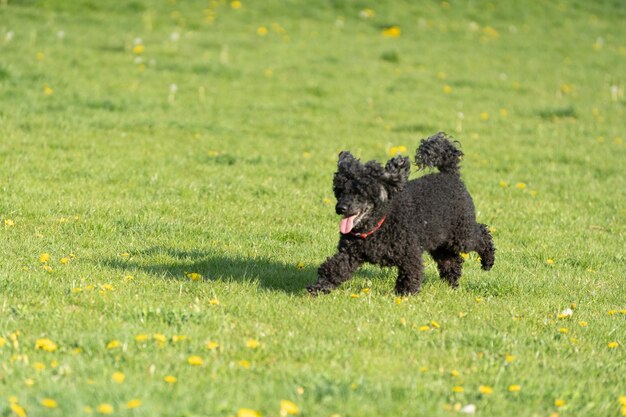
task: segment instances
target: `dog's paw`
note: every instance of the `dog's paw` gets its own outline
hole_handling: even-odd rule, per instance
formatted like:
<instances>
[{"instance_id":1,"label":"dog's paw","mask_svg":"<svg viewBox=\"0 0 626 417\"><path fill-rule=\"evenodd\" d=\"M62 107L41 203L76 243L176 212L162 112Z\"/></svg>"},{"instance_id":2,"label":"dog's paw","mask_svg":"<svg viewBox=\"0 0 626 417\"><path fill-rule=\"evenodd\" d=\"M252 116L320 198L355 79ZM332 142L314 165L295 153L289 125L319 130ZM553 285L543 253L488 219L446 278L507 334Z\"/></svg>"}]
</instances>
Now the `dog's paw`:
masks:
<instances>
[{"instance_id":1,"label":"dog's paw","mask_svg":"<svg viewBox=\"0 0 626 417\"><path fill-rule=\"evenodd\" d=\"M315 297L321 294L326 294L330 293L330 288L327 287L319 283L317 283L308 287L307 286L307 290L311 296Z\"/></svg>"}]
</instances>

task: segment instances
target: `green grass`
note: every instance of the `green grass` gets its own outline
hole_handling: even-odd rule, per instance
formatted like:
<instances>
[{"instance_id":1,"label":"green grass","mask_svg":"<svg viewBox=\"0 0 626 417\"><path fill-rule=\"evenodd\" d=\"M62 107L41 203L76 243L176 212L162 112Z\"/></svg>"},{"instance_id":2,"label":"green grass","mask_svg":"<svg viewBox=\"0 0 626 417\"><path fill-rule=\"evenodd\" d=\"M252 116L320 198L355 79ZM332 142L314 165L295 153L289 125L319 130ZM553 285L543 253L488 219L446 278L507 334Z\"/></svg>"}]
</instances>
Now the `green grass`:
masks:
<instances>
[{"instance_id":1,"label":"green grass","mask_svg":"<svg viewBox=\"0 0 626 417\"><path fill-rule=\"evenodd\" d=\"M15 401L31 416L82 416L106 403L120 416L233 416L246 407L267 416L279 416L281 399L295 402L303 416L451 416L462 406L475 404L478 416L619 416L626 371L626 291L624 283L624 201L626 9L621 1L449 2L349 2L243 1L239 10L224 2L138 0L131 2L0 0L0 416L19 415ZM393 292L395 271L366 266L332 295L311 299L304 288L316 279L316 267L334 251L338 235L331 184L338 151L348 149L365 160L386 160L390 147L404 145L413 153L419 139L443 129L464 145L463 176L475 200L479 220L492 226L498 251L494 270L481 272L474 253L466 263L459 290L453 291L438 279L433 262L426 258L426 281L419 295L398 301ZM34 348L45 337L57 344L54 353ZM398 25L400 37L382 37L383 28ZM376 16L361 19L359 11L371 6ZM193 354L204 360L198 368L187 363ZM557 316L575 302L572 318ZM138 37L145 49L141 55L132 52ZM43 407L43 398L55 399L58 408ZM111 380L115 371L126 375L122 384ZM125 408L132 398L142 401L138 409ZM204 279L192 282L184 273L200 273ZM261 343L255 350L245 345L250 338ZM207 350L206 341L219 342L219 349ZM169 374L178 378L171 386L162 379ZM480 385L492 387L492 394L481 394ZM51 256L45 265L38 260L44 252ZM509 385L521 385L520 392L508 392Z\"/></svg>"}]
</instances>

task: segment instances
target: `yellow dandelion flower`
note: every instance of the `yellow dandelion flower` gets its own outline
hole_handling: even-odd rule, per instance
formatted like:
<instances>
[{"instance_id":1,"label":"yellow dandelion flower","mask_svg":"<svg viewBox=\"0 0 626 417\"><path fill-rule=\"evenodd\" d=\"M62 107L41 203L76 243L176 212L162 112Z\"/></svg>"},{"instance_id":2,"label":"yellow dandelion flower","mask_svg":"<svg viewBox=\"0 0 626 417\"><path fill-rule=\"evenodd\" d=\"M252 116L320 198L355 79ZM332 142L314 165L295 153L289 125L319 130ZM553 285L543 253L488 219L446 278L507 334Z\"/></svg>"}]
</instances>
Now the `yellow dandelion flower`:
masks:
<instances>
[{"instance_id":1,"label":"yellow dandelion flower","mask_svg":"<svg viewBox=\"0 0 626 417\"><path fill-rule=\"evenodd\" d=\"M237 410L237 417L261 417L260 413L254 410L245 408L244 408Z\"/></svg>"},{"instance_id":2,"label":"yellow dandelion flower","mask_svg":"<svg viewBox=\"0 0 626 417\"><path fill-rule=\"evenodd\" d=\"M143 54L145 50L145 48L143 44L138 44L134 46L132 50L134 54L139 55Z\"/></svg>"},{"instance_id":3,"label":"yellow dandelion flower","mask_svg":"<svg viewBox=\"0 0 626 417\"><path fill-rule=\"evenodd\" d=\"M288 400L281 400L280 405L280 412L281 416L294 415L300 414L300 410L298 406L294 403Z\"/></svg>"},{"instance_id":4,"label":"yellow dandelion flower","mask_svg":"<svg viewBox=\"0 0 626 417\"><path fill-rule=\"evenodd\" d=\"M565 401L562 399L557 399L554 401L554 405L559 408L564 406L565 405Z\"/></svg>"},{"instance_id":5,"label":"yellow dandelion flower","mask_svg":"<svg viewBox=\"0 0 626 417\"><path fill-rule=\"evenodd\" d=\"M613 341L608 343L608 347L612 349L617 348L619 346L619 342L615 341Z\"/></svg>"},{"instance_id":6,"label":"yellow dandelion flower","mask_svg":"<svg viewBox=\"0 0 626 417\"><path fill-rule=\"evenodd\" d=\"M205 347L209 350L216 350L218 347L219 349L219 343L218 343L214 341L208 341L205 343Z\"/></svg>"},{"instance_id":7,"label":"yellow dandelion flower","mask_svg":"<svg viewBox=\"0 0 626 417\"><path fill-rule=\"evenodd\" d=\"M521 390L521 386L519 385L511 385L508 387L508 391L511 392L519 392Z\"/></svg>"},{"instance_id":8,"label":"yellow dandelion flower","mask_svg":"<svg viewBox=\"0 0 626 417\"><path fill-rule=\"evenodd\" d=\"M365 287L367 288L362 288L361 292L367 294L370 292L370 288Z\"/></svg>"},{"instance_id":9,"label":"yellow dandelion flower","mask_svg":"<svg viewBox=\"0 0 626 417\"><path fill-rule=\"evenodd\" d=\"M241 8L242 6L242 5L241 1L237 0L235 0L230 3L231 8L236 10Z\"/></svg>"},{"instance_id":10,"label":"yellow dandelion flower","mask_svg":"<svg viewBox=\"0 0 626 417\"><path fill-rule=\"evenodd\" d=\"M452 88L451 86L446 84L443 88L443 92L446 94L448 94L452 93Z\"/></svg>"},{"instance_id":11,"label":"yellow dandelion flower","mask_svg":"<svg viewBox=\"0 0 626 417\"><path fill-rule=\"evenodd\" d=\"M7 227L12 227L16 224L15 223L12 219L5 219L4 221L4 225Z\"/></svg>"},{"instance_id":12,"label":"yellow dandelion flower","mask_svg":"<svg viewBox=\"0 0 626 417\"><path fill-rule=\"evenodd\" d=\"M618 399L618 401L622 406L626 406L626 395L622 396L621 395Z\"/></svg>"},{"instance_id":13,"label":"yellow dandelion flower","mask_svg":"<svg viewBox=\"0 0 626 417\"><path fill-rule=\"evenodd\" d=\"M111 414L115 411L114 410L113 406L107 403L103 403L99 405L98 405L96 409L97 412L101 414Z\"/></svg>"},{"instance_id":14,"label":"yellow dandelion flower","mask_svg":"<svg viewBox=\"0 0 626 417\"><path fill-rule=\"evenodd\" d=\"M359 13L359 17L363 18L364 19L371 18L375 16L375 11L369 8L367 8L362 10Z\"/></svg>"},{"instance_id":15,"label":"yellow dandelion flower","mask_svg":"<svg viewBox=\"0 0 626 417\"><path fill-rule=\"evenodd\" d=\"M461 252L460 254L461 258L465 260L469 259L470 255L467 253L465 253Z\"/></svg>"},{"instance_id":16,"label":"yellow dandelion flower","mask_svg":"<svg viewBox=\"0 0 626 417\"><path fill-rule=\"evenodd\" d=\"M110 284L101 284L100 286L100 290L103 291L113 291L116 289Z\"/></svg>"},{"instance_id":17,"label":"yellow dandelion flower","mask_svg":"<svg viewBox=\"0 0 626 417\"><path fill-rule=\"evenodd\" d=\"M260 26L257 30L257 34L260 36L266 36L268 33L268 29L264 26Z\"/></svg>"},{"instance_id":18,"label":"yellow dandelion flower","mask_svg":"<svg viewBox=\"0 0 626 417\"><path fill-rule=\"evenodd\" d=\"M158 344L165 344L167 341L167 337L164 335L159 333L155 333L152 337Z\"/></svg>"},{"instance_id":19,"label":"yellow dandelion flower","mask_svg":"<svg viewBox=\"0 0 626 417\"><path fill-rule=\"evenodd\" d=\"M212 305L219 305L220 303L219 299L215 298L214 298L210 300L209 299L209 304Z\"/></svg>"},{"instance_id":20,"label":"yellow dandelion flower","mask_svg":"<svg viewBox=\"0 0 626 417\"><path fill-rule=\"evenodd\" d=\"M614 310L610 310L606 313L609 315L613 315L617 314L618 311L613 309Z\"/></svg>"},{"instance_id":21,"label":"yellow dandelion flower","mask_svg":"<svg viewBox=\"0 0 626 417\"><path fill-rule=\"evenodd\" d=\"M47 265L43 265L42 268L44 270L47 272L53 272L53 268L51 266Z\"/></svg>"},{"instance_id":22,"label":"yellow dandelion flower","mask_svg":"<svg viewBox=\"0 0 626 417\"><path fill-rule=\"evenodd\" d=\"M489 40L493 40L499 38L500 35L498 31L492 27L488 26L487 26L482 29L483 37L480 39L484 41Z\"/></svg>"},{"instance_id":23,"label":"yellow dandelion flower","mask_svg":"<svg viewBox=\"0 0 626 417\"><path fill-rule=\"evenodd\" d=\"M388 152L389 156L395 156L399 154L407 153L408 150L406 146L402 145L397 145L399 146L392 146L389 150Z\"/></svg>"},{"instance_id":24,"label":"yellow dandelion flower","mask_svg":"<svg viewBox=\"0 0 626 417\"><path fill-rule=\"evenodd\" d=\"M24 380L24 384L27 386L32 387L35 383L34 379L28 378Z\"/></svg>"},{"instance_id":25,"label":"yellow dandelion flower","mask_svg":"<svg viewBox=\"0 0 626 417\"><path fill-rule=\"evenodd\" d=\"M438 329L440 328L440 324L437 322L433 320L430 322L430 326L433 328Z\"/></svg>"},{"instance_id":26,"label":"yellow dandelion flower","mask_svg":"<svg viewBox=\"0 0 626 417\"><path fill-rule=\"evenodd\" d=\"M260 342L258 340L254 339L247 339L246 342L246 347L250 348L251 349L255 349L259 347L260 346Z\"/></svg>"},{"instance_id":27,"label":"yellow dandelion flower","mask_svg":"<svg viewBox=\"0 0 626 417\"><path fill-rule=\"evenodd\" d=\"M522 190L526 188L526 184L522 182L518 182L516 185L516 188Z\"/></svg>"},{"instance_id":28,"label":"yellow dandelion flower","mask_svg":"<svg viewBox=\"0 0 626 417\"><path fill-rule=\"evenodd\" d=\"M499 186L503 188L507 187L508 185L509 184L505 181L501 180L500 182L499 180Z\"/></svg>"},{"instance_id":29,"label":"yellow dandelion flower","mask_svg":"<svg viewBox=\"0 0 626 417\"><path fill-rule=\"evenodd\" d=\"M64 264L68 264L70 261L70 259L68 257L64 257L60 259L60 263L66 265Z\"/></svg>"},{"instance_id":30,"label":"yellow dandelion flower","mask_svg":"<svg viewBox=\"0 0 626 417\"><path fill-rule=\"evenodd\" d=\"M164 377L164 381L169 384L173 384L177 382L177 378L176 377L171 375L168 375Z\"/></svg>"},{"instance_id":31,"label":"yellow dandelion flower","mask_svg":"<svg viewBox=\"0 0 626 417\"><path fill-rule=\"evenodd\" d=\"M331 204L332 200L330 198L326 197L324 197L322 201L322 203L325 205L327 205Z\"/></svg>"},{"instance_id":32,"label":"yellow dandelion flower","mask_svg":"<svg viewBox=\"0 0 626 417\"><path fill-rule=\"evenodd\" d=\"M483 121L488 121L489 119L489 113L487 112L481 112L480 115L480 120Z\"/></svg>"},{"instance_id":33,"label":"yellow dandelion flower","mask_svg":"<svg viewBox=\"0 0 626 417\"><path fill-rule=\"evenodd\" d=\"M299 261L296 266L297 266L298 269L303 269L305 265L303 261Z\"/></svg>"},{"instance_id":34,"label":"yellow dandelion flower","mask_svg":"<svg viewBox=\"0 0 626 417\"><path fill-rule=\"evenodd\" d=\"M110 350L118 348L123 345L122 344L120 341L116 340L111 340L106 346L106 348Z\"/></svg>"},{"instance_id":35,"label":"yellow dandelion flower","mask_svg":"<svg viewBox=\"0 0 626 417\"><path fill-rule=\"evenodd\" d=\"M6 339L4 337L0 337L0 348L4 347L7 343Z\"/></svg>"},{"instance_id":36,"label":"yellow dandelion flower","mask_svg":"<svg viewBox=\"0 0 626 417\"><path fill-rule=\"evenodd\" d=\"M39 262L42 263L47 263L50 259L50 254L46 253L42 253L39 257Z\"/></svg>"},{"instance_id":37,"label":"yellow dandelion flower","mask_svg":"<svg viewBox=\"0 0 626 417\"><path fill-rule=\"evenodd\" d=\"M506 118L507 117L509 113L507 109L503 108L501 108L500 110L499 108L499 113L502 118Z\"/></svg>"},{"instance_id":38,"label":"yellow dandelion flower","mask_svg":"<svg viewBox=\"0 0 626 417\"><path fill-rule=\"evenodd\" d=\"M123 258L129 258L130 256L131 255L127 252L123 252L125 253L120 253L119 256Z\"/></svg>"},{"instance_id":39,"label":"yellow dandelion flower","mask_svg":"<svg viewBox=\"0 0 626 417\"><path fill-rule=\"evenodd\" d=\"M505 362L508 363L512 363L515 359L516 357L514 355L506 354L505 357Z\"/></svg>"},{"instance_id":40,"label":"yellow dandelion flower","mask_svg":"<svg viewBox=\"0 0 626 417\"><path fill-rule=\"evenodd\" d=\"M460 374L458 370L452 370L450 373L451 377L458 377Z\"/></svg>"},{"instance_id":41,"label":"yellow dandelion flower","mask_svg":"<svg viewBox=\"0 0 626 417\"><path fill-rule=\"evenodd\" d=\"M423 332L431 330L431 327L426 325L425 325L418 327L418 330Z\"/></svg>"},{"instance_id":42,"label":"yellow dandelion flower","mask_svg":"<svg viewBox=\"0 0 626 417\"><path fill-rule=\"evenodd\" d=\"M142 401L138 399L133 399L129 401L128 401L126 405L127 410L128 409L132 409L140 407L142 405Z\"/></svg>"},{"instance_id":43,"label":"yellow dandelion flower","mask_svg":"<svg viewBox=\"0 0 626 417\"><path fill-rule=\"evenodd\" d=\"M53 94L54 90L49 85L45 84L43 90L43 92L45 96L49 96Z\"/></svg>"},{"instance_id":44,"label":"yellow dandelion flower","mask_svg":"<svg viewBox=\"0 0 626 417\"><path fill-rule=\"evenodd\" d=\"M58 346L51 340L47 338L41 338L36 341L35 346L35 350L43 350L49 352L53 352L57 350Z\"/></svg>"},{"instance_id":45,"label":"yellow dandelion flower","mask_svg":"<svg viewBox=\"0 0 626 417\"><path fill-rule=\"evenodd\" d=\"M584 321L579 321L579 323L578 323L580 327L586 327L588 326L588 322Z\"/></svg>"},{"instance_id":46,"label":"yellow dandelion flower","mask_svg":"<svg viewBox=\"0 0 626 417\"><path fill-rule=\"evenodd\" d=\"M546 260L546 263L549 265L554 265L555 261L552 259L550 258Z\"/></svg>"},{"instance_id":47,"label":"yellow dandelion flower","mask_svg":"<svg viewBox=\"0 0 626 417\"><path fill-rule=\"evenodd\" d=\"M199 356L195 355L191 355L193 356L188 357L187 361L189 365L196 366L200 366L204 363L203 359Z\"/></svg>"},{"instance_id":48,"label":"yellow dandelion flower","mask_svg":"<svg viewBox=\"0 0 626 417\"><path fill-rule=\"evenodd\" d=\"M401 297L397 297L394 299L394 303L398 305L403 304L401 303L405 300Z\"/></svg>"},{"instance_id":49,"label":"yellow dandelion flower","mask_svg":"<svg viewBox=\"0 0 626 417\"><path fill-rule=\"evenodd\" d=\"M400 36L401 35L401 31L400 27L396 26L393 26L386 28L382 31L382 35L385 37L392 38L396 38Z\"/></svg>"},{"instance_id":50,"label":"yellow dandelion flower","mask_svg":"<svg viewBox=\"0 0 626 417\"><path fill-rule=\"evenodd\" d=\"M125 380L125 374L121 372L114 372L112 375L111 379L115 382L119 384L123 383Z\"/></svg>"},{"instance_id":51,"label":"yellow dandelion flower","mask_svg":"<svg viewBox=\"0 0 626 417\"><path fill-rule=\"evenodd\" d=\"M562 334L567 334L569 331L569 329L564 327L558 329L558 332Z\"/></svg>"},{"instance_id":52,"label":"yellow dandelion flower","mask_svg":"<svg viewBox=\"0 0 626 417\"><path fill-rule=\"evenodd\" d=\"M247 360L240 360L238 363L240 367L247 369L251 367L251 363Z\"/></svg>"},{"instance_id":53,"label":"yellow dandelion flower","mask_svg":"<svg viewBox=\"0 0 626 417\"><path fill-rule=\"evenodd\" d=\"M58 407L58 402L53 399L48 398L44 398L40 400L40 404L45 407L53 409Z\"/></svg>"},{"instance_id":54,"label":"yellow dandelion flower","mask_svg":"<svg viewBox=\"0 0 626 417\"><path fill-rule=\"evenodd\" d=\"M139 334L134 337L135 341L139 342L143 342L149 339L151 337L147 334Z\"/></svg>"},{"instance_id":55,"label":"yellow dandelion flower","mask_svg":"<svg viewBox=\"0 0 626 417\"><path fill-rule=\"evenodd\" d=\"M358 298L361 296L358 294L353 293L349 296L352 298Z\"/></svg>"},{"instance_id":56,"label":"yellow dandelion flower","mask_svg":"<svg viewBox=\"0 0 626 417\"><path fill-rule=\"evenodd\" d=\"M493 393L493 388L490 387L485 385L480 385L479 388L479 392L485 395L489 395Z\"/></svg>"},{"instance_id":57,"label":"yellow dandelion flower","mask_svg":"<svg viewBox=\"0 0 626 417\"><path fill-rule=\"evenodd\" d=\"M18 417L26 417L27 415L26 410L20 405L16 402L10 402L10 408L13 413Z\"/></svg>"},{"instance_id":58,"label":"yellow dandelion flower","mask_svg":"<svg viewBox=\"0 0 626 417\"><path fill-rule=\"evenodd\" d=\"M461 386L454 386L452 389L453 392L456 393L460 393L464 392L464 388Z\"/></svg>"},{"instance_id":59,"label":"yellow dandelion flower","mask_svg":"<svg viewBox=\"0 0 626 417\"><path fill-rule=\"evenodd\" d=\"M422 366L421 368L420 366L420 371L421 373L425 373L428 372L428 368L424 366Z\"/></svg>"},{"instance_id":60,"label":"yellow dandelion flower","mask_svg":"<svg viewBox=\"0 0 626 417\"><path fill-rule=\"evenodd\" d=\"M46 369L46 365L44 363L40 362L36 362L31 366L37 371L42 371Z\"/></svg>"},{"instance_id":61,"label":"yellow dandelion flower","mask_svg":"<svg viewBox=\"0 0 626 417\"><path fill-rule=\"evenodd\" d=\"M197 281L203 278L201 274L194 272L190 273L186 273L186 276L192 280L193 281Z\"/></svg>"},{"instance_id":62,"label":"yellow dandelion flower","mask_svg":"<svg viewBox=\"0 0 626 417\"><path fill-rule=\"evenodd\" d=\"M572 92L573 88L572 86L566 83L565 83L561 85L561 92L564 94L568 94Z\"/></svg>"},{"instance_id":63,"label":"yellow dandelion flower","mask_svg":"<svg viewBox=\"0 0 626 417\"><path fill-rule=\"evenodd\" d=\"M176 335L172 336L172 341L175 343L183 341L188 340L188 337L185 335Z\"/></svg>"}]
</instances>

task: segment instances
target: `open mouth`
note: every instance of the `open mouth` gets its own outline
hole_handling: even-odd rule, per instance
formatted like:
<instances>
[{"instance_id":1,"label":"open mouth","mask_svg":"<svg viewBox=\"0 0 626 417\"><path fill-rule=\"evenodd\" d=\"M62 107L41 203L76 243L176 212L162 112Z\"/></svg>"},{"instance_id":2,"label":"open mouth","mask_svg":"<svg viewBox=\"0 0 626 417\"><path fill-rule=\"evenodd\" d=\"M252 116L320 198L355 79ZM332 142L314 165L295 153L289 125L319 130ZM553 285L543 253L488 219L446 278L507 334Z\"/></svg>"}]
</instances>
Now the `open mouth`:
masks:
<instances>
[{"instance_id":1,"label":"open mouth","mask_svg":"<svg viewBox=\"0 0 626 417\"><path fill-rule=\"evenodd\" d=\"M340 231L342 234L346 234L350 233L355 226L360 222L368 211L369 210L365 210L365 211L343 217L340 222Z\"/></svg>"}]
</instances>

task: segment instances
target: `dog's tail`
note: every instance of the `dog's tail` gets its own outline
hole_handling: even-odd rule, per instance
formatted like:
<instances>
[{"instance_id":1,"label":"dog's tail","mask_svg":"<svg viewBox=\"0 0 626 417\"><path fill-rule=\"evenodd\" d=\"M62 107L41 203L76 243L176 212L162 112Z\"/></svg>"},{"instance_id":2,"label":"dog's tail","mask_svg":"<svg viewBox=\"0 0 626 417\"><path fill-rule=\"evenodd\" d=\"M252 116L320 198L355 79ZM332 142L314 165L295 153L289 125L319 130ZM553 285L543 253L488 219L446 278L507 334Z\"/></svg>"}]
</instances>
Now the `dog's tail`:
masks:
<instances>
[{"instance_id":1,"label":"dog's tail","mask_svg":"<svg viewBox=\"0 0 626 417\"><path fill-rule=\"evenodd\" d=\"M426 139L422 139L415 155L415 163L420 170L429 167L435 167L441 172L459 174L459 164L464 153L456 146L460 143L456 141L451 141L447 134L440 132Z\"/></svg>"}]
</instances>

